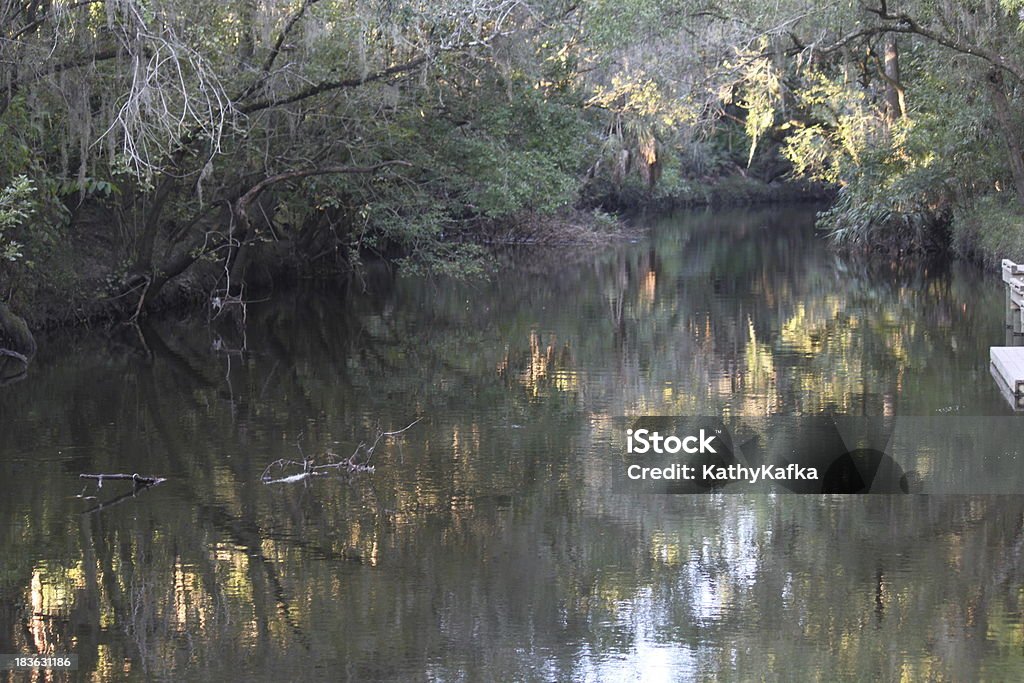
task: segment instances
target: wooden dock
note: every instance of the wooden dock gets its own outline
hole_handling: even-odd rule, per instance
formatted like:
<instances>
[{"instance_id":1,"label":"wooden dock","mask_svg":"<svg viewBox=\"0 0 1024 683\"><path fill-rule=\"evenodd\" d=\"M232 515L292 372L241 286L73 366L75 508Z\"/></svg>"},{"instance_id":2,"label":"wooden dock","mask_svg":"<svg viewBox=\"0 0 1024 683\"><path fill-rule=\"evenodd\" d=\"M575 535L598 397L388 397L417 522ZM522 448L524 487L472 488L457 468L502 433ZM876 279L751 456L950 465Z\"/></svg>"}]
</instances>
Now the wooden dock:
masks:
<instances>
[{"instance_id":1,"label":"wooden dock","mask_svg":"<svg viewBox=\"0 0 1024 683\"><path fill-rule=\"evenodd\" d=\"M1024 265L1017 264L1007 259L1002 259L1002 279L1005 285L1006 317L1006 326L1008 330L1012 330L1013 334L1024 334L1024 313L1021 312L1024 308Z\"/></svg>"},{"instance_id":2,"label":"wooden dock","mask_svg":"<svg viewBox=\"0 0 1024 683\"><path fill-rule=\"evenodd\" d=\"M1015 410L1024 410L1024 341L1024 265L1017 264L1005 258L1001 262L1002 278L1005 286L1006 346L990 346L990 371L1004 397Z\"/></svg>"},{"instance_id":3,"label":"wooden dock","mask_svg":"<svg viewBox=\"0 0 1024 683\"><path fill-rule=\"evenodd\" d=\"M990 370L1004 397L1015 410L1024 410L1024 347L990 347Z\"/></svg>"}]
</instances>

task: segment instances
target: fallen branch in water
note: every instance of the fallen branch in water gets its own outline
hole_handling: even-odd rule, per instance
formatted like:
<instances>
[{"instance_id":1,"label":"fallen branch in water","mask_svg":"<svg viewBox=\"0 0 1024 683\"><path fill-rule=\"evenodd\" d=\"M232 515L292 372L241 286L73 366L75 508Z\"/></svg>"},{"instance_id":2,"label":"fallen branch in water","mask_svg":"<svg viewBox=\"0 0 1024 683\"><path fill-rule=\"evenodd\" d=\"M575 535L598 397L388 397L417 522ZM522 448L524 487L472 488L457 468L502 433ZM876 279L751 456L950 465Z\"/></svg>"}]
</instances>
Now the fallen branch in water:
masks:
<instances>
[{"instance_id":1,"label":"fallen branch in water","mask_svg":"<svg viewBox=\"0 0 1024 683\"><path fill-rule=\"evenodd\" d=\"M152 476L144 476L137 473L129 474L114 474L102 473L100 474L80 474L80 479L93 480L97 481L97 489L101 489L105 480L124 480L133 482L131 489L109 500L97 504L82 514L89 514L98 512L133 498L140 493L165 482L167 478ZM96 500L96 496L87 496L84 488L82 492L76 497L86 500Z\"/></svg>"},{"instance_id":2,"label":"fallen branch in water","mask_svg":"<svg viewBox=\"0 0 1024 683\"><path fill-rule=\"evenodd\" d=\"M130 480L134 482L136 486L152 486L160 484L166 481L166 478L151 476L142 476L137 473L129 474L80 474L80 479L93 479L98 481L98 487L102 488L103 480Z\"/></svg>"},{"instance_id":3,"label":"fallen branch in water","mask_svg":"<svg viewBox=\"0 0 1024 683\"><path fill-rule=\"evenodd\" d=\"M325 453L326 463L316 464L313 458L305 458L301 461L286 459L279 459L269 464L261 475L261 481L265 484L293 483L312 477L334 475L341 473L371 473L375 471L375 466L369 464L376 447L383 438L397 435L406 431L419 422L421 417L402 429L389 432L379 431L372 445L367 447L365 443L360 443L349 457L341 458L329 450ZM300 470L284 476L274 477L270 472L276 469L278 473L295 468Z\"/></svg>"}]
</instances>

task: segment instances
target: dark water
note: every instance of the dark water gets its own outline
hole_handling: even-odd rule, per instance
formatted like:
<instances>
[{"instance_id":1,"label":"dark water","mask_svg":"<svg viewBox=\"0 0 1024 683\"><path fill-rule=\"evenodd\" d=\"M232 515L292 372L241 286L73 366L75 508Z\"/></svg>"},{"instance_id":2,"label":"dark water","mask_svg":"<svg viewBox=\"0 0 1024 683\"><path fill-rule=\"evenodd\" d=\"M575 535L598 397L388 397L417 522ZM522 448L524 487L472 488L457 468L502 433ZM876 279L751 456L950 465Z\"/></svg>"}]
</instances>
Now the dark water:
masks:
<instances>
[{"instance_id":1,"label":"dark water","mask_svg":"<svg viewBox=\"0 0 1024 683\"><path fill-rule=\"evenodd\" d=\"M594 254L521 254L491 282L466 284L376 275L365 284L370 292L302 291L249 307L244 335L234 321L195 319L47 341L26 380L0 388L0 653L78 653L78 680L609 680L1021 680L1024 676L1024 496L812 496L778 495L643 496L613 493L615 417L650 414L785 415L800 414L1010 416L987 370L988 346L1003 343L1000 278L971 269L859 262L836 257L813 238L809 211L698 215L663 221L646 240ZM376 471L264 486L260 476L273 460L350 454L379 430L399 429L420 418L406 433L380 441L370 461ZM169 482L118 501L130 483L82 484L82 472L136 472L166 476ZM1024 468L998 471L1009 490L1024 492ZM946 454L917 463L926 475L952 465Z\"/></svg>"}]
</instances>

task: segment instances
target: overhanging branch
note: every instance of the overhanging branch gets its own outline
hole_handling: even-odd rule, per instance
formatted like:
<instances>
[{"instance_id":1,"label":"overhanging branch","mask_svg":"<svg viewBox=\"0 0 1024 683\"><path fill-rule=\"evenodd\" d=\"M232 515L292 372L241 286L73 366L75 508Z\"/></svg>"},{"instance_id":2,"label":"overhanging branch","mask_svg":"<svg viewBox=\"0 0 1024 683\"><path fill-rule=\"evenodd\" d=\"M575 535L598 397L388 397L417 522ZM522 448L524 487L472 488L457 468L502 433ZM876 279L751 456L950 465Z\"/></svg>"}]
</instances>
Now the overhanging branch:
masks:
<instances>
[{"instance_id":1,"label":"overhanging branch","mask_svg":"<svg viewBox=\"0 0 1024 683\"><path fill-rule=\"evenodd\" d=\"M267 98L237 107L239 112L247 115L276 106L283 106L304 100L325 93L337 90L358 87L373 82L383 80L412 71L425 64L429 60L425 54L408 61L379 70L364 77L348 79L322 81L286 96L278 98Z\"/></svg>"},{"instance_id":2,"label":"overhanging branch","mask_svg":"<svg viewBox=\"0 0 1024 683\"><path fill-rule=\"evenodd\" d=\"M272 185L290 180L320 175L343 174L365 174L374 172L388 166L398 165L409 167L413 165L408 162L399 160L392 160L365 167L345 166L331 166L309 169L296 170L277 174L266 178L255 185L242 195L235 204L235 213L243 221L243 229L248 228L248 207L262 192Z\"/></svg>"},{"instance_id":3,"label":"overhanging branch","mask_svg":"<svg viewBox=\"0 0 1024 683\"><path fill-rule=\"evenodd\" d=\"M299 21L305 14L308 8L320 0L304 0L300 6L285 23L262 66L260 76L235 98L236 102L242 101L250 96L262 85L266 82L270 75L271 70L282 50L285 40Z\"/></svg>"},{"instance_id":4,"label":"overhanging branch","mask_svg":"<svg viewBox=\"0 0 1024 683\"><path fill-rule=\"evenodd\" d=\"M272 185L289 180L321 175L338 174L360 174L371 173L388 166L413 166L408 161L392 160L369 166L330 166L279 173L264 179L249 189L233 203L232 210L241 225L238 232L230 234L221 233L214 236L208 234L159 268L154 285L156 292L165 283L182 273L203 256L217 251L226 246L244 239L249 227L248 214L248 207L262 192Z\"/></svg>"},{"instance_id":5,"label":"overhanging branch","mask_svg":"<svg viewBox=\"0 0 1024 683\"><path fill-rule=\"evenodd\" d=\"M893 13L889 11L886 1L882 0L879 7L864 7L868 12L874 14L884 21L894 22L890 25L883 25L883 32L899 32L916 34L962 54L978 57L1007 72L1020 81L1024 82L1024 71L1016 64L1012 62L1002 55L975 44L966 43L959 35L955 37L943 34L920 24L911 16L906 13Z\"/></svg>"},{"instance_id":6,"label":"overhanging branch","mask_svg":"<svg viewBox=\"0 0 1024 683\"><path fill-rule=\"evenodd\" d=\"M947 35L921 24L907 13L892 13L884 1L877 7L865 7L866 11L878 17L883 23L858 29L844 35L827 45L805 44L791 30L788 34L794 45L787 53L792 54L810 50L818 54L827 55L841 50L857 40L891 34L903 34L916 35L959 53L979 58L1008 73L1019 81L1024 82L1024 69L1018 64L998 53L975 44L965 42L962 37Z\"/></svg>"}]
</instances>

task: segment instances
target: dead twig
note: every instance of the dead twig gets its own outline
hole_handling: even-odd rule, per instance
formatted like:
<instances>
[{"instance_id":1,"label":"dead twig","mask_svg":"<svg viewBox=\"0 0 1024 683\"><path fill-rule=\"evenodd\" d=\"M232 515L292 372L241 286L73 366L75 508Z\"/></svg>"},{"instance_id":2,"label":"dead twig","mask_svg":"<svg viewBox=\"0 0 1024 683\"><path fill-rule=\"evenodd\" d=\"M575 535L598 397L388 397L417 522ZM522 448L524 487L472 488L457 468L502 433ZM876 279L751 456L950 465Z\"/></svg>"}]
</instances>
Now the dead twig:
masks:
<instances>
[{"instance_id":1,"label":"dead twig","mask_svg":"<svg viewBox=\"0 0 1024 683\"><path fill-rule=\"evenodd\" d=\"M97 489L102 488L104 480L119 480L130 481L134 484L129 490L108 500L100 502L82 513L87 514L96 513L133 498L139 493L164 483L166 478L154 476L146 476L135 473L131 474L113 473L102 473L98 474L80 474L80 479L93 480L97 481ZM76 496L83 500L96 500L96 496L88 496L84 487L82 493Z\"/></svg>"},{"instance_id":2,"label":"dead twig","mask_svg":"<svg viewBox=\"0 0 1024 683\"><path fill-rule=\"evenodd\" d=\"M149 276L145 276L145 284L141 294L140 294L136 308L133 315L129 318L129 322L133 322L137 321L142 311L152 280Z\"/></svg>"},{"instance_id":3,"label":"dead twig","mask_svg":"<svg viewBox=\"0 0 1024 683\"><path fill-rule=\"evenodd\" d=\"M373 473L376 467L368 463L381 439L402 434L423 419L419 418L402 429L386 432L378 430L377 435L372 445L368 449L364 443L360 443L349 457L341 459L330 450L325 453L326 463L316 464L313 458L304 457L302 461L282 458L270 463L261 475L261 481L265 484L274 484L293 483L315 477L341 474ZM275 477L272 472L276 471L281 474L289 470L293 473Z\"/></svg>"}]
</instances>

